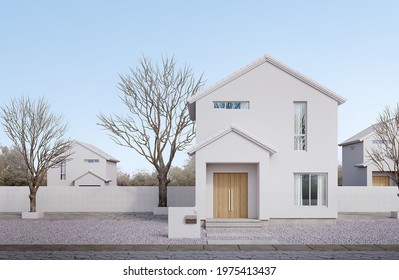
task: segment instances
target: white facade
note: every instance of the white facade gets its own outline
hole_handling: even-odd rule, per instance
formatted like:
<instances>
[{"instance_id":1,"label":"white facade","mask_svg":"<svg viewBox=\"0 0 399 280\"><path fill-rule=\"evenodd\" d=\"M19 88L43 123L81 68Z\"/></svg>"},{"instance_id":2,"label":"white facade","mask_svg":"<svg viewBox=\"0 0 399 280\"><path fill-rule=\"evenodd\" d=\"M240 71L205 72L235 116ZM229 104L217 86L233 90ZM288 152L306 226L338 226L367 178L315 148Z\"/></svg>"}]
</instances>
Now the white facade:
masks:
<instances>
[{"instance_id":1,"label":"white facade","mask_svg":"<svg viewBox=\"0 0 399 280\"><path fill-rule=\"evenodd\" d=\"M338 145L342 147L342 176L343 186L364 186L373 187L373 177L374 179L374 186L396 186L395 182L377 168L368 157L367 151L371 151L371 147L378 145L378 141L375 137L373 126L367 128Z\"/></svg>"},{"instance_id":2,"label":"white facade","mask_svg":"<svg viewBox=\"0 0 399 280\"><path fill-rule=\"evenodd\" d=\"M72 154L62 166L57 167L50 169L47 173L47 185L52 186L116 186L117 168L117 164L118 160L97 148L92 145L79 141L75 141Z\"/></svg>"},{"instance_id":3,"label":"white facade","mask_svg":"<svg viewBox=\"0 0 399 280\"><path fill-rule=\"evenodd\" d=\"M270 57L264 56L203 92L197 94L189 100L191 118L196 120L196 136L197 144L188 152L196 155L196 205L201 219L216 217L214 210L225 201L214 200L215 188L214 179L216 174L248 174L248 191L242 199L247 200L247 218L267 219L274 218L335 218L337 214L337 178L336 174L337 154L337 107L346 100ZM295 184L296 174L314 174L316 188L322 185L326 193L320 192L326 200L322 205L302 205L302 193L298 193ZM296 150L294 146L295 122L295 107L297 102L304 104L306 109L304 150ZM223 102L242 103L242 109L227 109ZM230 189L227 196L229 211L232 211L232 199L237 199ZM327 178L325 183L321 183L323 178Z\"/></svg>"}]
</instances>

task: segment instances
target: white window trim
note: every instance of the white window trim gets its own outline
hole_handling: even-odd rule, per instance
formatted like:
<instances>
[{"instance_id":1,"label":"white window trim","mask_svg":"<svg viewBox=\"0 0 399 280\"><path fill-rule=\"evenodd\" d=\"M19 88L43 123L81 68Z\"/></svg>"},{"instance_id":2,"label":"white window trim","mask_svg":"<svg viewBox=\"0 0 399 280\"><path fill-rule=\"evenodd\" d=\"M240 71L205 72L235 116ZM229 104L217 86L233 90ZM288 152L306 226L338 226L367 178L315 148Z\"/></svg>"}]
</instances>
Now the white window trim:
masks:
<instances>
[{"instance_id":1,"label":"white window trim","mask_svg":"<svg viewBox=\"0 0 399 280\"><path fill-rule=\"evenodd\" d=\"M294 103L294 150L297 151L307 151L308 149L308 107L307 102L303 101L297 101L295 102ZM304 106L304 110L303 108L304 114L304 124L305 128L304 129L304 133L298 133L295 131L299 130L303 130L302 129L297 127L298 125L303 126L302 121L298 124L297 117L297 110L296 105L303 104ZM300 139L303 138L303 143L298 139ZM304 146L304 148L303 149L300 147ZM296 142L299 141L299 143Z\"/></svg>"},{"instance_id":2,"label":"white window trim","mask_svg":"<svg viewBox=\"0 0 399 280\"><path fill-rule=\"evenodd\" d=\"M319 172L299 172L294 174L294 205L301 207L328 207L328 173ZM302 192L303 191L301 177L303 175L309 175L309 187L308 185L309 193L309 205L303 205ZM311 205L311 175L317 175L318 184L317 187L317 205ZM325 185L323 189L323 176L325 179ZM324 175L322 176L319 175Z\"/></svg>"}]
</instances>

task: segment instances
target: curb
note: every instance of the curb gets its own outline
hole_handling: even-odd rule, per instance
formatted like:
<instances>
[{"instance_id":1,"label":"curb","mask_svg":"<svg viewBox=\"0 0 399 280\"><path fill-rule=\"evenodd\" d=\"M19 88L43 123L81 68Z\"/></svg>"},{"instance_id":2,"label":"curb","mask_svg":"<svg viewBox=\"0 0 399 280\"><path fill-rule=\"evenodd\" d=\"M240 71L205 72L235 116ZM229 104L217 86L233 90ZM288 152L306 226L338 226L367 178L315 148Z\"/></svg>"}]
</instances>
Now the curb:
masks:
<instances>
[{"instance_id":1,"label":"curb","mask_svg":"<svg viewBox=\"0 0 399 280\"><path fill-rule=\"evenodd\" d=\"M0 251L399 251L399 245L362 244L345 244L341 245L333 244L325 244L321 245L315 244L303 245L287 244L265 245L250 245L246 244L242 245L238 244L232 245L162 245L143 244L129 245L102 244L98 245L90 244L11 244L7 245L0 245Z\"/></svg>"}]
</instances>

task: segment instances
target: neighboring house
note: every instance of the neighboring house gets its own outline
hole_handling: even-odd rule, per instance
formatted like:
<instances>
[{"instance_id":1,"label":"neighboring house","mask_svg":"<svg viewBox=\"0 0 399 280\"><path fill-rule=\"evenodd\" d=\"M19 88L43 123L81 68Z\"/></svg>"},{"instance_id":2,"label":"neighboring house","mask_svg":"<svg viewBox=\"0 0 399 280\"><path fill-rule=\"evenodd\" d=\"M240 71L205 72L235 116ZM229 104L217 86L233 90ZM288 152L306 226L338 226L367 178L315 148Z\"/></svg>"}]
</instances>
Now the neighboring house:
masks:
<instances>
[{"instance_id":1,"label":"neighboring house","mask_svg":"<svg viewBox=\"0 0 399 280\"><path fill-rule=\"evenodd\" d=\"M118 160L94 146L80 141L74 141L73 154L62 164L58 167L50 169L47 173L47 186L79 186L83 187L92 186L116 186L117 166Z\"/></svg>"},{"instance_id":2,"label":"neighboring house","mask_svg":"<svg viewBox=\"0 0 399 280\"><path fill-rule=\"evenodd\" d=\"M376 140L374 136L374 130L372 125L343 142L338 145L342 147L342 186L396 186L395 182L384 172L381 172L372 162L367 155L367 151L371 149L373 146L378 145L380 140Z\"/></svg>"},{"instance_id":3,"label":"neighboring house","mask_svg":"<svg viewBox=\"0 0 399 280\"><path fill-rule=\"evenodd\" d=\"M271 57L264 56L207 89L189 98L191 118L196 121L196 144L188 153L196 156L196 206L200 218L254 218L264 220L272 218L337 218L337 108L345 99Z\"/></svg>"}]
</instances>

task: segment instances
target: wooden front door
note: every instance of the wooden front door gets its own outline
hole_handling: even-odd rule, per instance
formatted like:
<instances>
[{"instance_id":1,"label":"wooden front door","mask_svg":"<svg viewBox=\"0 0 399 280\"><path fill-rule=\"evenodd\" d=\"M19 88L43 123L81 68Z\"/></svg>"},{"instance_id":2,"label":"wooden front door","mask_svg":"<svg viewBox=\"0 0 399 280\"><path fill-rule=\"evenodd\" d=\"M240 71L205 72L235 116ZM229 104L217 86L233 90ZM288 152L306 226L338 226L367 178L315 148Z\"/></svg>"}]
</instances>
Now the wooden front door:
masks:
<instances>
[{"instance_id":1,"label":"wooden front door","mask_svg":"<svg viewBox=\"0 0 399 280\"><path fill-rule=\"evenodd\" d=\"M248 173L214 173L214 218L248 218Z\"/></svg>"}]
</instances>

